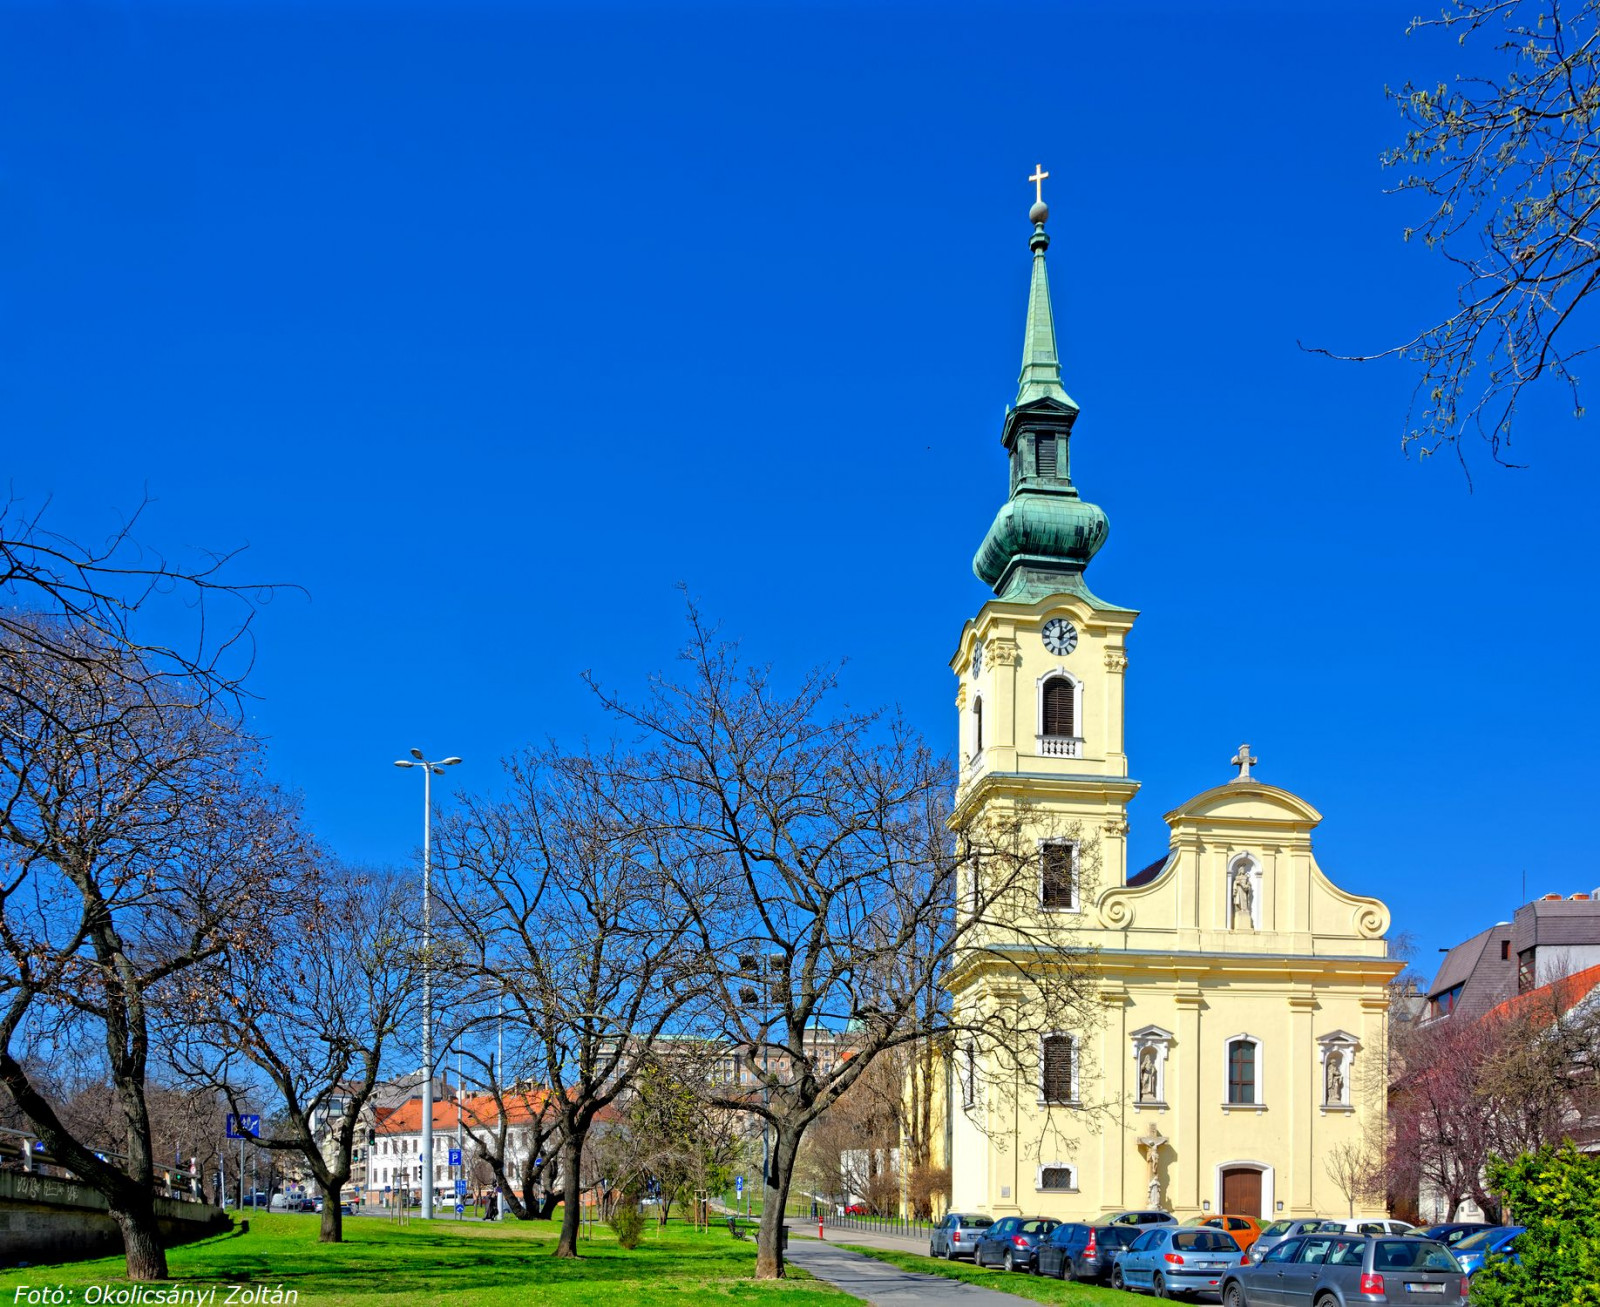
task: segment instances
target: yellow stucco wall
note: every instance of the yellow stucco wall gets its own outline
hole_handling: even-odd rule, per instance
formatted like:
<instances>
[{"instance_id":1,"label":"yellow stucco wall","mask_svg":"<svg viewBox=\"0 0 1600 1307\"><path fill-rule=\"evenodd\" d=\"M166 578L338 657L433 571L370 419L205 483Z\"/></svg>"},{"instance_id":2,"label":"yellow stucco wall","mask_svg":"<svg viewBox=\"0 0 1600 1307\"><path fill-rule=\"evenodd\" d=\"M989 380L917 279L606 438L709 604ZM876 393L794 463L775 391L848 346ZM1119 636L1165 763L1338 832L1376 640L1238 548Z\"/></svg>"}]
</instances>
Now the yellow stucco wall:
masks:
<instances>
[{"instance_id":1,"label":"yellow stucco wall","mask_svg":"<svg viewBox=\"0 0 1600 1307\"><path fill-rule=\"evenodd\" d=\"M965 629L951 665L957 676L962 768L956 815L1025 809L1050 828L1069 826L1097 846L1099 874L1069 919L1053 912L1050 924L1071 929L1076 943L1089 949L1100 1023L1080 1031L1078 1107L1041 1107L1035 1084L1008 1093L979 1079L973 1108L952 1105L952 1205L955 1209L1084 1217L1148 1204L1148 1165L1136 1140L1155 1127L1168 1141L1159 1151L1160 1201L1181 1218L1221 1209L1223 1169L1236 1166L1261 1173L1261 1216L1346 1213L1347 1203L1325 1165L1328 1152L1381 1126L1387 982L1400 967L1386 957L1387 910L1381 902L1343 892L1317 866L1310 836L1321 815L1291 792L1251 779L1229 779L1166 814L1171 833L1168 862L1148 884L1127 888L1126 805L1136 791L1123 746L1123 695L1128 666L1124 642L1137 614L1096 608L1078 596L1059 596L1030 606L991 601ZM1072 757L1041 745L1038 728L1039 685L1058 668L1078 682L1082 708ZM1251 1107L1227 1103L1227 1044L1241 1036L1258 1042L1260 1101ZM1005 979L997 969L957 965L950 980L956 1003L968 1011L985 1008ZM1072 621L1079 639L1070 654L1051 654L1039 636L1046 622L1058 615ZM1159 1101L1139 1102L1138 1057L1146 1045L1159 1060ZM1045 1166L1074 1168L1073 1192L1040 1191L1037 1173ZM1046 920L1036 904L1020 903L1012 919L1021 939ZM1329 1102L1326 1061L1331 1052L1341 1068L1343 1101ZM984 748L976 749L973 702L983 699ZM1236 905L1234 883L1242 878L1249 890Z\"/></svg>"}]
</instances>

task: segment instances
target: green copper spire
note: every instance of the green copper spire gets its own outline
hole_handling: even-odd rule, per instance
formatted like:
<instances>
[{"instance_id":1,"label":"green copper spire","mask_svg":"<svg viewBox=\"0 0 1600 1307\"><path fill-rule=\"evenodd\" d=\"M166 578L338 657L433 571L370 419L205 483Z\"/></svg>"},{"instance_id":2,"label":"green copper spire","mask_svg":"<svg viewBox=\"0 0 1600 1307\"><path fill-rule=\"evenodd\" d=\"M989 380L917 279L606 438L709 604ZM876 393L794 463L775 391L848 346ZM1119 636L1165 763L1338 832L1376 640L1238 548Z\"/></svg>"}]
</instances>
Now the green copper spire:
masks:
<instances>
[{"instance_id":1,"label":"green copper spire","mask_svg":"<svg viewBox=\"0 0 1600 1307\"><path fill-rule=\"evenodd\" d=\"M1040 197L1030 211L1030 219L1035 224L1030 246L1033 252L1031 281L1023 353L1023 359L1015 405L1020 406L1044 398L1054 399L1074 409L1078 407L1063 388L1052 313L1045 253L1051 240L1045 229L1048 209ZM1042 181L1042 176L1030 180Z\"/></svg>"},{"instance_id":2,"label":"green copper spire","mask_svg":"<svg viewBox=\"0 0 1600 1307\"><path fill-rule=\"evenodd\" d=\"M1007 411L1002 434L1010 465L1010 491L973 560L974 573L1005 600L1029 604L1056 594L1075 593L1102 609L1114 609L1088 591L1082 573L1108 535L1107 517L1099 507L1083 500L1071 481L1068 451L1072 429L1080 411L1061 384L1045 262L1047 209L1039 192L1028 216L1035 227L1030 242L1033 258L1023 362L1016 404ZM1040 186L1046 174L1040 166L1029 180Z\"/></svg>"}]
</instances>

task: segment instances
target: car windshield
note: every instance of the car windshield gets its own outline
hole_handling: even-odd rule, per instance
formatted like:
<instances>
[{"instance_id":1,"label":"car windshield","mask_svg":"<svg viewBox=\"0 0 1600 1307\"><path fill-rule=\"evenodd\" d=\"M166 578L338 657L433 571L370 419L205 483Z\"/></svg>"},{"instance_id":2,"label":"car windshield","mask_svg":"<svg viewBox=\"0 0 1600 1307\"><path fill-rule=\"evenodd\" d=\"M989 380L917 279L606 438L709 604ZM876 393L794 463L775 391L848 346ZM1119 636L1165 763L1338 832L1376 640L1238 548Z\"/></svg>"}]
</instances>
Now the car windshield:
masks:
<instances>
[{"instance_id":1,"label":"car windshield","mask_svg":"<svg viewBox=\"0 0 1600 1307\"><path fill-rule=\"evenodd\" d=\"M1459 1251L1467 1252L1484 1250L1498 1240L1511 1227L1495 1227L1485 1230L1480 1230L1462 1239L1455 1247Z\"/></svg>"},{"instance_id":2,"label":"car windshield","mask_svg":"<svg viewBox=\"0 0 1600 1307\"><path fill-rule=\"evenodd\" d=\"M1276 1237L1287 1233L1292 1223L1286 1220L1279 1220L1271 1223L1261 1231L1261 1237Z\"/></svg>"},{"instance_id":3,"label":"car windshield","mask_svg":"<svg viewBox=\"0 0 1600 1307\"><path fill-rule=\"evenodd\" d=\"M1459 1273L1462 1269L1453 1255L1441 1245L1431 1241L1409 1238L1377 1239L1372 1256L1373 1272L1412 1270Z\"/></svg>"},{"instance_id":4,"label":"car windshield","mask_svg":"<svg viewBox=\"0 0 1600 1307\"><path fill-rule=\"evenodd\" d=\"M1207 1251L1238 1250L1235 1241L1220 1232L1209 1230L1185 1230L1174 1234L1172 1238L1172 1246L1181 1250Z\"/></svg>"}]
</instances>

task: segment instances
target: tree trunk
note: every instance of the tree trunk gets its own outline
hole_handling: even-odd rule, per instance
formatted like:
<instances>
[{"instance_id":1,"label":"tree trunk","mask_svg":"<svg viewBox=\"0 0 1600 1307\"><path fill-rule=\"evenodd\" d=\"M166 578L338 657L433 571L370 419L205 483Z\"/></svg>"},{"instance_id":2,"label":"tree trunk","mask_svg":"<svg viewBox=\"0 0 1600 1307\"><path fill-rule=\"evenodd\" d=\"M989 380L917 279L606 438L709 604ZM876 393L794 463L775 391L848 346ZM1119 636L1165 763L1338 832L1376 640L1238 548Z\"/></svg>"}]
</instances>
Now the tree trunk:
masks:
<instances>
[{"instance_id":1,"label":"tree trunk","mask_svg":"<svg viewBox=\"0 0 1600 1307\"><path fill-rule=\"evenodd\" d=\"M777 1129L770 1161L771 1187L766 1191L758 1239L756 1279L782 1278L784 1274L784 1259L780 1244L780 1234L794 1171L794 1165L800 1143L800 1133L781 1124Z\"/></svg>"},{"instance_id":2,"label":"tree trunk","mask_svg":"<svg viewBox=\"0 0 1600 1307\"><path fill-rule=\"evenodd\" d=\"M553 1255L559 1257L578 1257L577 1242L581 1209L580 1164L584 1135L566 1131L562 1146L561 1167L565 1205L558 1243Z\"/></svg>"},{"instance_id":3,"label":"tree trunk","mask_svg":"<svg viewBox=\"0 0 1600 1307\"><path fill-rule=\"evenodd\" d=\"M320 1243L342 1243L342 1183L333 1182L320 1184L324 1199L319 1238Z\"/></svg>"},{"instance_id":4,"label":"tree trunk","mask_svg":"<svg viewBox=\"0 0 1600 1307\"><path fill-rule=\"evenodd\" d=\"M111 1213L121 1231L125 1247L127 1275L133 1281L164 1280L168 1278L167 1262L152 1199L136 1202L123 1209L113 1209Z\"/></svg>"}]
</instances>

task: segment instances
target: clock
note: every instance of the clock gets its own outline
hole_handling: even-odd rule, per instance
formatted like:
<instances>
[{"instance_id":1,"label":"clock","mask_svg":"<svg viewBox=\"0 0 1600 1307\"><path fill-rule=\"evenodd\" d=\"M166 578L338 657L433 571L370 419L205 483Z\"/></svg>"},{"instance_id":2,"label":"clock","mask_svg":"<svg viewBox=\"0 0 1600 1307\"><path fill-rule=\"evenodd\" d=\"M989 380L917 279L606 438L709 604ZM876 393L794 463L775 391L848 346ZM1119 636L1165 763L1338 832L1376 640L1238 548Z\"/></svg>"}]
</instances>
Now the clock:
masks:
<instances>
[{"instance_id":1,"label":"clock","mask_svg":"<svg viewBox=\"0 0 1600 1307\"><path fill-rule=\"evenodd\" d=\"M1041 635L1044 645L1049 652L1056 655L1070 654L1076 647L1078 640L1078 633L1072 623L1062 618L1053 618L1044 625Z\"/></svg>"},{"instance_id":2,"label":"clock","mask_svg":"<svg viewBox=\"0 0 1600 1307\"><path fill-rule=\"evenodd\" d=\"M983 669L984 657L984 646L981 642L974 646L971 661L971 670L974 677L980 675Z\"/></svg>"}]
</instances>

